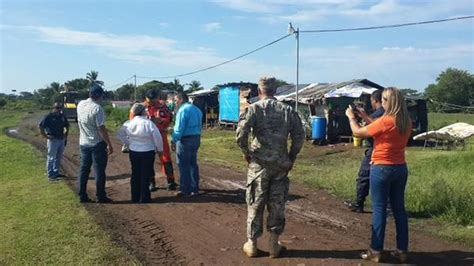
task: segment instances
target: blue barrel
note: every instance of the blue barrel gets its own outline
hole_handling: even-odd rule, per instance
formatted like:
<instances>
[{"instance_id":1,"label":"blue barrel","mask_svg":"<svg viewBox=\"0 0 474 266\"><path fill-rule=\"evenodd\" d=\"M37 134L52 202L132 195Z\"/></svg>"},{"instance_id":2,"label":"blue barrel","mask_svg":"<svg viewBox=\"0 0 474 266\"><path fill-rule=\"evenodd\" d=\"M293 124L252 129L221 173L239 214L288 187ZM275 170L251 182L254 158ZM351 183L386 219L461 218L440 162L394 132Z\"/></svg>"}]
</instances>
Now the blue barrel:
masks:
<instances>
[{"instance_id":1,"label":"blue barrel","mask_svg":"<svg viewBox=\"0 0 474 266\"><path fill-rule=\"evenodd\" d=\"M312 119L312 139L315 140L325 140L326 136L327 121L326 118L313 116Z\"/></svg>"}]
</instances>

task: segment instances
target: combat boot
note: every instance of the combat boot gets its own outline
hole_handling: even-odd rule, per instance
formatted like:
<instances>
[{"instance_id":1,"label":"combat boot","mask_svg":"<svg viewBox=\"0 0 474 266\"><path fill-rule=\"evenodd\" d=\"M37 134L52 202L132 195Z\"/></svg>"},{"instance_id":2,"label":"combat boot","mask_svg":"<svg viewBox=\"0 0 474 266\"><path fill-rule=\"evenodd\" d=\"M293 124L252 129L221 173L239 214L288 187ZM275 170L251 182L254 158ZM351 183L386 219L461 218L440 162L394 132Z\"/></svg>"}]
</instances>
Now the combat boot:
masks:
<instances>
[{"instance_id":1,"label":"combat boot","mask_svg":"<svg viewBox=\"0 0 474 266\"><path fill-rule=\"evenodd\" d=\"M281 254L283 252L287 249L279 243L279 235L274 233L271 233L270 237L269 246L269 257L272 258L278 258Z\"/></svg>"},{"instance_id":2,"label":"combat boot","mask_svg":"<svg viewBox=\"0 0 474 266\"><path fill-rule=\"evenodd\" d=\"M248 239L248 240L243 246L243 250L245 254L249 257L256 257L257 255L257 240Z\"/></svg>"}]
</instances>

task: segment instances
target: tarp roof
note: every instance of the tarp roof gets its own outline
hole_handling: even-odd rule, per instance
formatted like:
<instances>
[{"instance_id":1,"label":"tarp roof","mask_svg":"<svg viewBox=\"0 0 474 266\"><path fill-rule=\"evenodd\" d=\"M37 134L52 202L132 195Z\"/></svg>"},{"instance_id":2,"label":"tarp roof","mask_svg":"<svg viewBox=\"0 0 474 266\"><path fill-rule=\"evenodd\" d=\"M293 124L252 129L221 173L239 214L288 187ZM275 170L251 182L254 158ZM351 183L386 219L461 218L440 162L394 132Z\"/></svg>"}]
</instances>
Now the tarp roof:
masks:
<instances>
[{"instance_id":1,"label":"tarp roof","mask_svg":"<svg viewBox=\"0 0 474 266\"><path fill-rule=\"evenodd\" d=\"M214 94L218 94L219 92L219 90L217 89L200 89L202 90L195 91L191 93L188 94L189 97L197 97L210 95Z\"/></svg>"},{"instance_id":2,"label":"tarp roof","mask_svg":"<svg viewBox=\"0 0 474 266\"><path fill-rule=\"evenodd\" d=\"M288 84L290 85L286 85L278 87L276 93L275 92L275 97L279 100L280 100L290 95L295 94L296 94L295 89L296 86L293 84ZM299 93L304 89L310 85L307 84L299 84L298 87L298 91ZM254 97L249 100L251 104L252 103L258 101L259 98L258 97Z\"/></svg>"},{"instance_id":3,"label":"tarp roof","mask_svg":"<svg viewBox=\"0 0 474 266\"><path fill-rule=\"evenodd\" d=\"M358 98L363 94L369 94L378 89L383 89L384 87L369 80L365 79L355 79L353 80L336 83L315 83L311 84L299 91L298 101L304 103L309 103L317 99L323 98L343 97L343 96L347 97ZM278 100L287 101L293 101L297 98L294 92L286 97L283 97Z\"/></svg>"}]
</instances>

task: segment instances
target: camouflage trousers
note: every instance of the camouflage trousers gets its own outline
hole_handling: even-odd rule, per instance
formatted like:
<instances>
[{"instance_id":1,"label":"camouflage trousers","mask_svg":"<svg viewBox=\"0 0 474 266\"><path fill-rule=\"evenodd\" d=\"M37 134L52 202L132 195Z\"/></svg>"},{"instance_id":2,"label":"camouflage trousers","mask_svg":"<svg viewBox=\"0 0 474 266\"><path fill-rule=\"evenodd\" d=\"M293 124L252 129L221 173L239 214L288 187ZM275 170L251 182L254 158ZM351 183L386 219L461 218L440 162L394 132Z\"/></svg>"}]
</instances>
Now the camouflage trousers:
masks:
<instances>
[{"instance_id":1,"label":"camouflage trousers","mask_svg":"<svg viewBox=\"0 0 474 266\"><path fill-rule=\"evenodd\" d=\"M247 226L247 237L250 239L256 239L262 235L263 231L263 215L266 206L268 213L266 226L268 231L279 235L283 233L285 225L285 206L287 199L289 187L288 171L283 171L280 169L273 169L269 167L265 167L253 162L249 166L247 180L246 200L248 209Z\"/></svg>"}]
</instances>

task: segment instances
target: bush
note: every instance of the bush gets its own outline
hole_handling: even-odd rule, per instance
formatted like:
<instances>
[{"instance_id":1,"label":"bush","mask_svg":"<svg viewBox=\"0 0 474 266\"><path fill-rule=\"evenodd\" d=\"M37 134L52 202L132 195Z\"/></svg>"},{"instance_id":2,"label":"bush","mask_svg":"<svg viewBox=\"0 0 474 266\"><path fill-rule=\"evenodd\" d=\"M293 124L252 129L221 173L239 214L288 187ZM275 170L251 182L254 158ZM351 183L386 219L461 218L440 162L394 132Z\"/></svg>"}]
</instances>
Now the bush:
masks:
<instances>
[{"instance_id":1,"label":"bush","mask_svg":"<svg viewBox=\"0 0 474 266\"><path fill-rule=\"evenodd\" d=\"M109 112L108 116L109 116L112 121L114 122L115 126L119 126L129 119L129 111L128 109L114 108L107 110L109 108L106 108L106 113Z\"/></svg>"}]
</instances>

